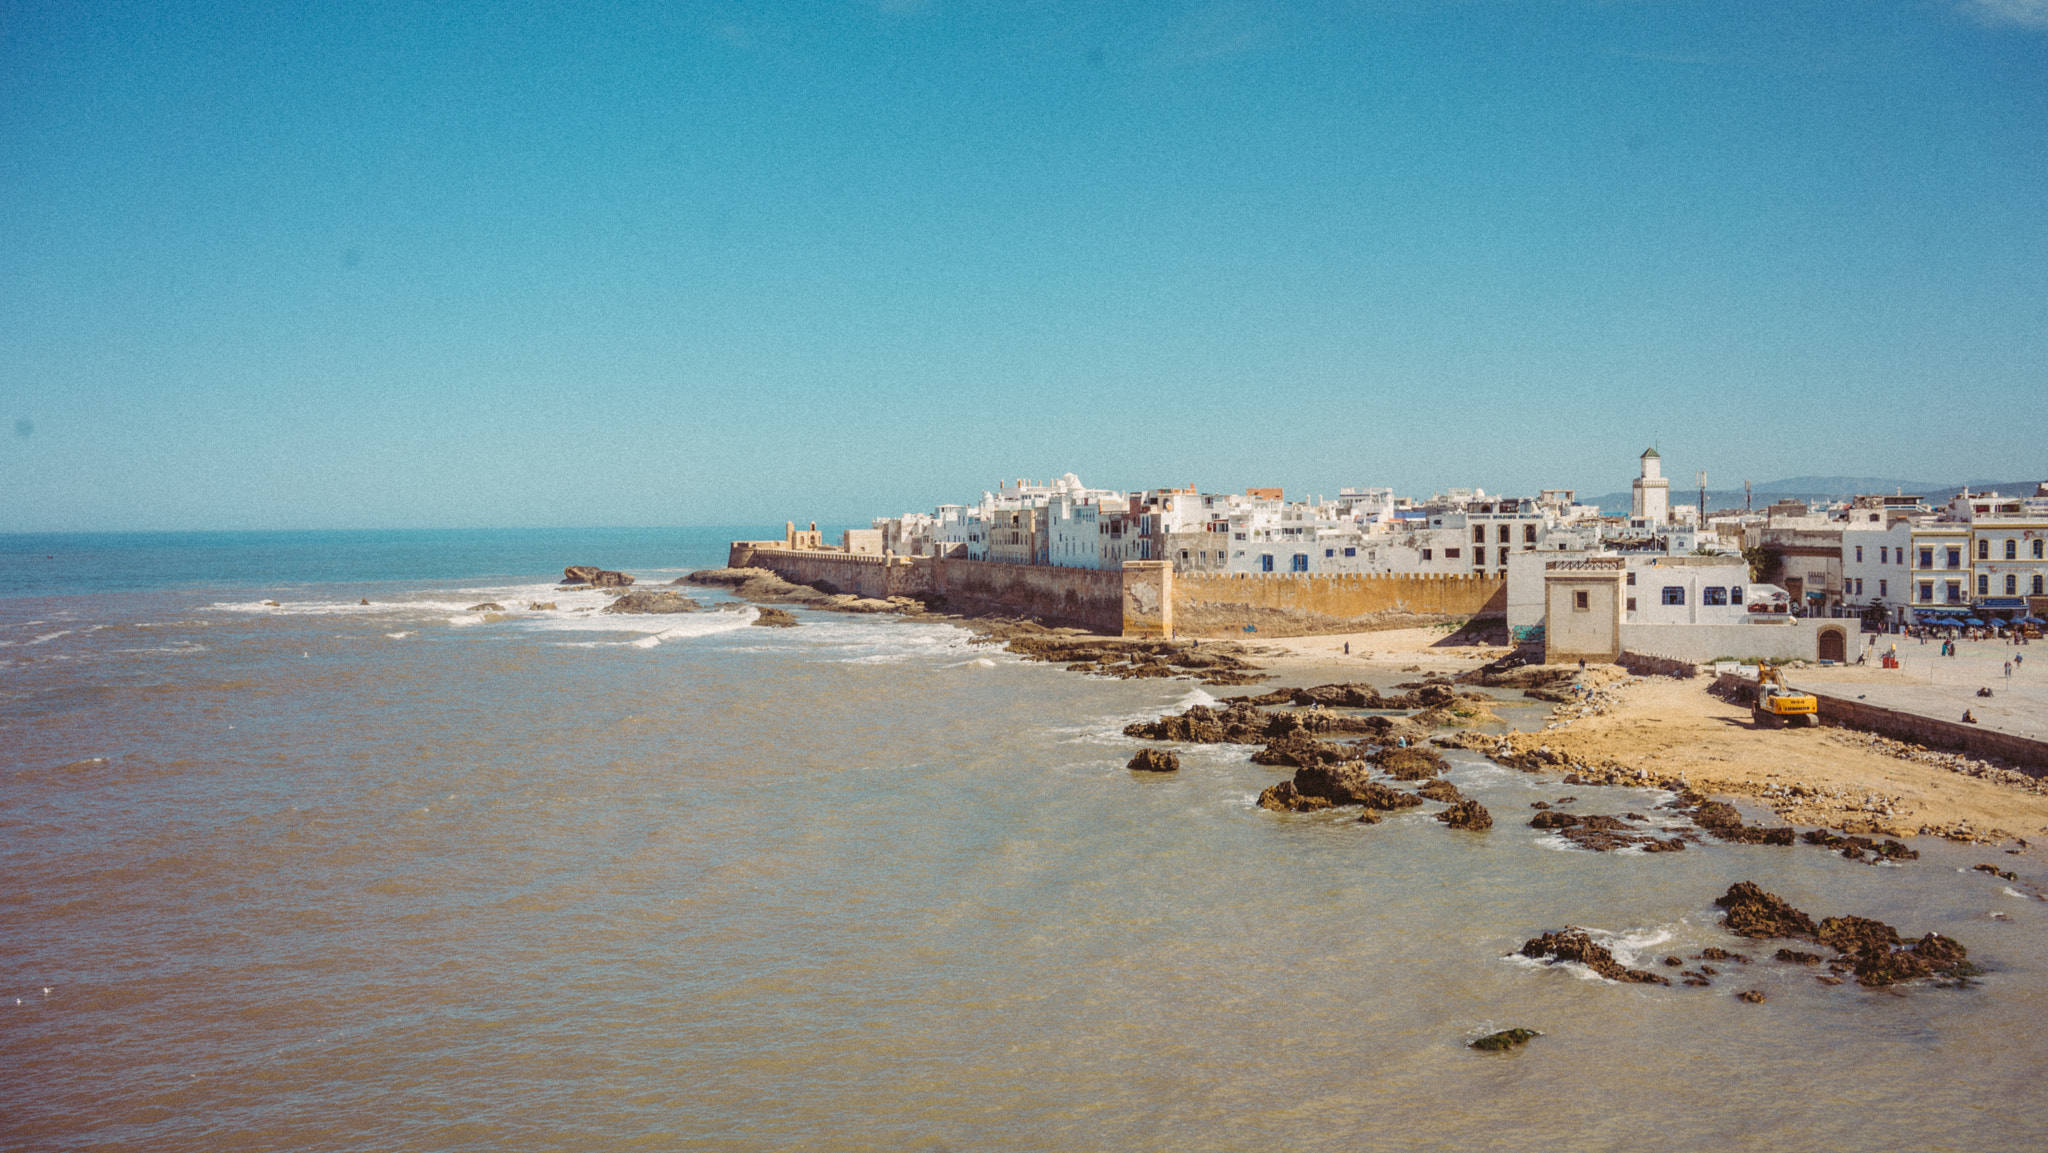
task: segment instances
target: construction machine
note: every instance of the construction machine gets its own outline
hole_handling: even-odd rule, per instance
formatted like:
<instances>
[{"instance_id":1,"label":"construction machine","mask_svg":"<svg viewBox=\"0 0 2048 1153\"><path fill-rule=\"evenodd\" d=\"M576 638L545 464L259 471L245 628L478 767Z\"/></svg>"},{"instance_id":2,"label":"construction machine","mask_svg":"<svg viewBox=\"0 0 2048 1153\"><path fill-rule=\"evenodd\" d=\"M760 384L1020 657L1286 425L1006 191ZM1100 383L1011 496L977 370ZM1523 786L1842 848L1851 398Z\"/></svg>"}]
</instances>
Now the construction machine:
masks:
<instances>
[{"instance_id":1,"label":"construction machine","mask_svg":"<svg viewBox=\"0 0 2048 1153\"><path fill-rule=\"evenodd\" d=\"M1783 727L1789 723L1796 723L1806 727L1818 727L1818 701L1814 695L1796 692L1786 684L1781 671L1760 660L1757 664L1756 697L1752 707L1753 719L1758 726Z\"/></svg>"}]
</instances>

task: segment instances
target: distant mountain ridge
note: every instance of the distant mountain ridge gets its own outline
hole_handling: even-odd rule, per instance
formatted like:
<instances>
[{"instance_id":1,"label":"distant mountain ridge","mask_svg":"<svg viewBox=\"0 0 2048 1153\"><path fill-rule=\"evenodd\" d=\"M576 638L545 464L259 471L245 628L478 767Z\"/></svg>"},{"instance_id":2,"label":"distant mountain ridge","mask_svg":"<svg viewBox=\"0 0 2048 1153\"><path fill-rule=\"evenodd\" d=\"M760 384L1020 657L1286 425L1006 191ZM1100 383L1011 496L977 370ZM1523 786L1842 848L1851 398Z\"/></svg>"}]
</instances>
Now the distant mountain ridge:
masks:
<instances>
[{"instance_id":1,"label":"distant mountain ridge","mask_svg":"<svg viewBox=\"0 0 2048 1153\"><path fill-rule=\"evenodd\" d=\"M1930 504L1938 504L1961 492L1965 482L1971 492L1994 490L2004 495L2031 496L2041 480L1944 482L1909 481L1892 478L1832 476L1804 476L1754 483L1750 496L1751 505L1756 511L1782 499L1808 503L1848 499L1860 495L1917 495ZM1581 504L1597 504L1606 515L1625 515L1632 506L1632 492L1624 490L1595 497L1578 497ZM1744 490L1709 487L1707 494L1707 511L1744 507ZM1673 507L1696 505L1699 491L1673 480L1669 496Z\"/></svg>"}]
</instances>

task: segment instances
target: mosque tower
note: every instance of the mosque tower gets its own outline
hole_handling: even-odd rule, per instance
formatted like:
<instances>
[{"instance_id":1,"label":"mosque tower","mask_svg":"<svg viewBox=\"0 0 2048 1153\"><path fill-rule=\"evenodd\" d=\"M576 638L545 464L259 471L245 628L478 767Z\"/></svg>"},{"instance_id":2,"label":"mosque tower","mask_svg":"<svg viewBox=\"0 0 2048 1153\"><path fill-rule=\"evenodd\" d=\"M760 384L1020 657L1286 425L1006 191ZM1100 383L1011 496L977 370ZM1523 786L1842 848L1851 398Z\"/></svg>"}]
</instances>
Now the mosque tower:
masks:
<instances>
[{"instance_id":1,"label":"mosque tower","mask_svg":"<svg viewBox=\"0 0 2048 1153\"><path fill-rule=\"evenodd\" d=\"M1632 482L1632 519L1642 520L1654 525L1669 523L1669 480L1660 476L1661 458L1653 446L1645 451L1640 456L1641 475Z\"/></svg>"}]
</instances>

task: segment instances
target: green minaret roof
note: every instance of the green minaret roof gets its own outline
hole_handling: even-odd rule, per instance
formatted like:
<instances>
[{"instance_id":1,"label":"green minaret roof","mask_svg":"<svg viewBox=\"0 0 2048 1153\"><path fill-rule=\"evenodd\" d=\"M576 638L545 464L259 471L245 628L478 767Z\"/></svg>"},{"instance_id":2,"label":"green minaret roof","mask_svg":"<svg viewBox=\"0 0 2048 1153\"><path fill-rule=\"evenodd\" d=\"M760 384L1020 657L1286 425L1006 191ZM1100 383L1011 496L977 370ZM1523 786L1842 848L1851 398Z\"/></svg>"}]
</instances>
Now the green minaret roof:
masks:
<instances>
[{"instance_id":1,"label":"green minaret roof","mask_svg":"<svg viewBox=\"0 0 2048 1153\"><path fill-rule=\"evenodd\" d=\"M1652 447L1644 451L1641 455L1642 458L1661 458L1660 454Z\"/></svg>"}]
</instances>

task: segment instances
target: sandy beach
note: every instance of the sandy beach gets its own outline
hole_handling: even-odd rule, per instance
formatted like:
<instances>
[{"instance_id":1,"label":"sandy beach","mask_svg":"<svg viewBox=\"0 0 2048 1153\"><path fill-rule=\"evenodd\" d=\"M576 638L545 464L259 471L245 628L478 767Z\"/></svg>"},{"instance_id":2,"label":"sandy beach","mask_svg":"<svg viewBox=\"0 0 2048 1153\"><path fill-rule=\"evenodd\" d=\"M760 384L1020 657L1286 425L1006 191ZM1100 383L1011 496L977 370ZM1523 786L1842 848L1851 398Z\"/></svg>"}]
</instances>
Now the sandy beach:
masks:
<instances>
[{"instance_id":1,"label":"sandy beach","mask_svg":"<svg viewBox=\"0 0 2048 1153\"><path fill-rule=\"evenodd\" d=\"M1802 826L1824 826L1857 834L1908 837L1926 835L2025 849L2022 841L2048 838L2048 795L2035 791L2048 783L2029 779L2026 787L1956 771L1976 764L1957 755L1922 750L1864 732L1844 729L1757 729L1747 707L1712 695L1710 678L1633 677L1617 666L1595 666L1587 679L1602 690L1595 715L1558 718L1550 728L1507 735L1517 752L1546 746L1577 764L1646 772L1654 780L1677 778L1708 795L1767 807L1784 821ZM1261 640L1254 661L1289 681L1378 677L1401 670L1450 675L1479 667L1508 651L1500 646L1445 645L1446 629L1420 629ZM1793 681L1883 684L1886 675L1872 669L1796 670ZM1512 698L1516 690L1495 688L1495 693Z\"/></svg>"}]
</instances>

